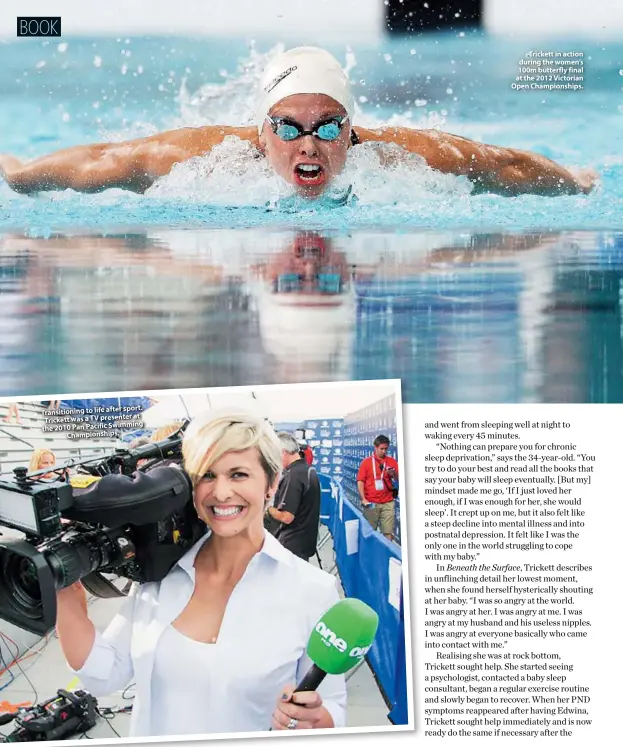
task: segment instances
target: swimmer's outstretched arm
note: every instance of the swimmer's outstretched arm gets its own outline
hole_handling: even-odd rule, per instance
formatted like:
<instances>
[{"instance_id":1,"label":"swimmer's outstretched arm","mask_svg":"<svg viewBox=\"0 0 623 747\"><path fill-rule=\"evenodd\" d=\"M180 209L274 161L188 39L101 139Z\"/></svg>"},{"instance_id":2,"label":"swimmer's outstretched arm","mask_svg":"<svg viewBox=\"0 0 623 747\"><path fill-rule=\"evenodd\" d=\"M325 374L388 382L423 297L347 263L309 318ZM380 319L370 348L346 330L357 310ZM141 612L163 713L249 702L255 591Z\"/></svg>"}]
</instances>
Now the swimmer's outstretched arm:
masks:
<instances>
[{"instance_id":1,"label":"swimmer's outstretched arm","mask_svg":"<svg viewBox=\"0 0 623 747\"><path fill-rule=\"evenodd\" d=\"M137 192L144 192L159 177L169 173L175 164L207 153L228 135L236 135L243 139L255 140L257 132L254 128L217 127L185 128L169 131L145 138L122 142L77 146L59 151L25 164L12 156L0 154L0 174L14 191L28 194L38 191L72 189L83 192L97 192L111 188L122 188Z\"/></svg>"},{"instance_id":2,"label":"swimmer's outstretched arm","mask_svg":"<svg viewBox=\"0 0 623 747\"><path fill-rule=\"evenodd\" d=\"M430 167L445 173L467 176L474 185L475 192L489 192L510 196L525 194L536 194L546 196L587 193L593 189L597 176L592 170L581 170L575 171L565 168L543 156L530 152L482 144L457 136L432 130L416 130L405 128L385 128L381 130L356 130L361 142L370 141L392 142L400 145L408 151L422 156Z\"/></svg>"}]
</instances>

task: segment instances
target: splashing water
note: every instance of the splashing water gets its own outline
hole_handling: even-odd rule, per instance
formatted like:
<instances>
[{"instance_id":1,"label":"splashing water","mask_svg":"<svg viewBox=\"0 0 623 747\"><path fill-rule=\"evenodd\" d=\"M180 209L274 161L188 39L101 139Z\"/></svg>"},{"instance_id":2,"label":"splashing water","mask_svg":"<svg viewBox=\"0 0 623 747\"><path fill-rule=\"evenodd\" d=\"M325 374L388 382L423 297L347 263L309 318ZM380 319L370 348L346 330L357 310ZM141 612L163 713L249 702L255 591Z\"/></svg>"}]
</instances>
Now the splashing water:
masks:
<instances>
[{"instance_id":1,"label":"splashing water","mask_svg":"<svg viewBox=\"0 0 623 747\"><path fill-rule=\"evenodd\" d=\"M180 116L174 120L174 126L201 126L222 124L226 125L243 126L253 124L256 90L262 73L269 60L285 50L285 46L280 43L264 54L258 52L253 41L249 48L249 56L239 62L236 72L232 74L222 70L221 75L223 82L205 84L193 93L188 91L186 78L182 78L182 84L177 99L180 109Z\"/></svg>"},{"instance_id":2,"label":"splashing water","mask_svg":"<svg viewBox=\"0 0 623 747\"><path fill-rule=\"evenodd\" d=\"M292 193L290 186L276 175L250 142L241 140L234 136L228 136L205 156L197 157L175 165L169 174L159 179L145 194L150 197L161 198L173 197L221 206L264 206Z\"/></svg>"},{"instance_id":3,"label":"splashing water","mask_svg":"<svg viewBox=\"0 0 623 747\"><path fill-rule=\"evenodd\" d=\"M507 71L516 64L514 49L492 39L475 37L472 41L432 37L421 42L417 58L396 40L384 42L382 50L365 46L332 50L351 79L356 100L355 125L375 129L386 125L441 129L476 140L538 152L565 165L593 166L602 174L602 184L591 195L545 198L529 195L515 198L473 194L468 179L434 172L420 157L399 151L398 146L367 143L351 148L345 168L322 199L310 201L294 194L292 187L278 177L251 144L229 137L208 155L179 164L141 196L115 189L87 196L69 191L28 197L14 193L0 180L0 227L26 226L43 233L68 225L155 225L252 226L284 223L283 214L296 214L300 224L339 228L389 225L408 228L461 226L560 227L601 228L619 225L623 207L620 110L595 84L580 96L521 96L508 93ZM0 63L11 64L14 71L33 68L40 59L47 61L25 92L9 87L0 107L0 149L28 160L49 151L86 142L116 141L149 135L174 127L217 125L247 126L253 121L256 87L267 62L286 48L280 43L261 53L252 45L228 42L217 55L212 46L190 40L182 55L165 43L136 39L132 57L145 71L131 81L113 63L119 51L113 39L73 44L58 59L37 49L28 59L26 47L10 45L0 51ZM592 65L605 70L616 49L601 54L594 47ZM198 66L205 68L209 83L191 85ZM101 95L102 76L106 72L107 96ZM101 69L92 64L95 52L102 61ZM97 99L99 106L94 115L88 102ZM81 89L81 98L68 96L66 92Z\"/></svg>"},{"instance_id":4,"label":"splashing water","mask_svg":"<svg viewBox=\"0 0 623 747\"><path fill-rule=\"evenodd\" d=\"M335 180L334 185L338 191L351 187L351 195L362 205L401 205L405 207L421 203L423 199L460 198L468 196L472 190L472 185L466 178L438 172L429 167L423 157L405 152L398 144L367 142L354 147L350 151L345 169Z\"/></svg>"},{"instance_id":5,"label":"splashing water","mask_svg":"<svg viewBox=\"0 0 623 747\"><path fill-rule=\"evenodd\" d=\"M407 207L421 203L423 199L436 200L449 197L462 198L470 194L472 187L466 178L439 173L430 168L421 156L406 153L396 144L365 143L351 148L345 169L335 180L322 200L313 202L297 195L292 186L275 174L267 162L250 143L229 135L207 155L176 164L168 175L161 178L145 194L154 198L177 198L222 207L261 207L288 211L305 210L346 204L378 205Z\"/></svg>"}]
</instances>

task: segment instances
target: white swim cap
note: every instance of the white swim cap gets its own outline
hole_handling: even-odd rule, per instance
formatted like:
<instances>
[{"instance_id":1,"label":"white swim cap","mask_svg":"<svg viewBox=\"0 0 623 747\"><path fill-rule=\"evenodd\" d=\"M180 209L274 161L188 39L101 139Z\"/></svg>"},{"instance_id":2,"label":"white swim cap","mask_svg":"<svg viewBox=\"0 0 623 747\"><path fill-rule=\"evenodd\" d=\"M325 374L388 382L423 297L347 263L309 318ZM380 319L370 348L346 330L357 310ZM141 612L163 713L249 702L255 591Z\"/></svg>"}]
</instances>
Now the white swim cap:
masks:
<instances>
[{"instance_id":1,"label":"white swim cap","mask_svg":"<svg viewBox=\"0 0 623 747\"><path fill-rule=\"evenodd\" d=\"M272 59L265 69L260 80L256 104L256 120L259 132L261 133L266 116L275 104L290 95L307 93L312 94L323 94L332 98L344 107L351 120L354 112L354 100L348 79L337 60L324 49L313 47L298 47L285 52Z\"/></svg>"},{"instance_id":2,"label":"white swim cap","mask_svg":"<svg viewBox=\"0 0 623 747\"><path fill-rule=\"evenodd\" d=\"M260 338L264 350L272 356L278 367L280 381L312 381L347 380L352 378L352 342L356 320L356 302L354 290L351 286L342 294L329 296L301 293L274 293L261 281L252 286L258 317Z\"/></svg>"}]
</instances>

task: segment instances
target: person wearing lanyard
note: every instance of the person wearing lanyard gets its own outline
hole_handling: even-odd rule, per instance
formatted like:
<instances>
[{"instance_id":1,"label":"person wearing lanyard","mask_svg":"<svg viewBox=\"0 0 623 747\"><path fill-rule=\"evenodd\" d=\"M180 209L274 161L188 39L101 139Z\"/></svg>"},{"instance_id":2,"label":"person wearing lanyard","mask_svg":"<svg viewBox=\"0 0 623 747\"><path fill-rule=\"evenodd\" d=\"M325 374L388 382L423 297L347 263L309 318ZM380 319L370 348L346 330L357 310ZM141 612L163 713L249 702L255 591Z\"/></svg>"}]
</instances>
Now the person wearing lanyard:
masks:
<instances>
[{"instance_id":1,"label":"person wearing lanyard","mask_svg":"<svg viewBox=\"0 0 623 747\"><path fill-rule=\"evenodd\" d=\"M394 482L398 477L398 465L395 459L387 455L390 441L386 435L378 435L374 441L374 452L371 457L367 457L361 462L357 477L357 487L365 517L375 530L380 529L384 536L391 540L394 536L395 520Z\"/></svg>"}]
</instances>

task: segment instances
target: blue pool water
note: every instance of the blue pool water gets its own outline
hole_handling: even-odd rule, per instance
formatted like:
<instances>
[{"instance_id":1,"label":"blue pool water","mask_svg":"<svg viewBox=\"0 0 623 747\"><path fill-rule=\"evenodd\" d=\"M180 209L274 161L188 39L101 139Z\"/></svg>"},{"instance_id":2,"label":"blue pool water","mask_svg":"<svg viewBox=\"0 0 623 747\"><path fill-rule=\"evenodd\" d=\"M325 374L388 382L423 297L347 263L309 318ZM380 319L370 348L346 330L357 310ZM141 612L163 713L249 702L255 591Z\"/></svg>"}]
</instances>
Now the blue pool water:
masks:
<instances>
[{"instance_id":1,"label":"blue pool water","mask_svg":"<svg viewBox=\"0 0 623 747\"><path fill-rule=\"evenodd\" d=\"M549 198L526 196L511 199L488 195L472 196L465 179L438 175L420 164L410 164L389 175L380 172L363 146L353 149L345 180L354 185L358 200L345 205L329 200L312 206L291 200L278 179L252 161L240 144L228 143L220 153L180 167L142 197L114 190L90 197L69 192L20 197L0 183L0 228L25 228L33 235L44 235L59 228L124 226L225 227L293 226L321 229L366 228L385 226L400 228L532 228L617 229L623 220L623 111L622 42L540 41L538 49L581 50L584 54L584 91L511 91L519 60L531 46L526 41L489 37L470 32L362 44L347 52L345 45L330 48L348 67L360 109L357 120L362 126L386 123L439 128L486 142L532 150L569 165L596 167L602 184L592 195ZM271 46L253 47L244 39L121 39L17 40L0 43L0 150L28 159L78 143L131 138L178 126L212 123L243 124L250 122L255 82ZM293 39L286 46L307 40Z\"/></svg>"},{"instance_id":2,"label":"blue pool water","mask_svg":"<svg viewBox=\"0 0 623 747\"><path fill-rule=\"evenodd\" d=\"M597 168L602 181L591 195L556 198L473 196L464 179L441 175L413 161L389 173L379 170L366 146L353 147L342 183L323 203L301 203L238 141L227 142L211 155L179 166L142 196L114 189L92 196L69 191L22 197L0 182L0 395L401 377L406 402L623 402L622 284L623 278L623 43L540 41L538 49L580 50L584 53L585 91L517 92L509 88L528 43L467 33L385 41L347 51L344 45L330 50L348 65L360 109L356 120L365 127L384 123L439 128L478 140L537 151L564 164ZM26 159L79 143L125 139L184 125L249 123L256 80L271 47L252 48L242 39L120 39L0 42L0 149ZM340 202L341 190L351 183L358 200ZM291 39L288 46L317 40Z\"/></svg>"},{"instance_id":3,"label":"blue pool water","mask_svg":"<svg viewBox=\"0 0 623 747\"><path fill-rule=\"evenodd\" d=\"M235 229L174 230L154 228L122 233L59 233L44 239L16 233L0 235L0 394L33 394L384 378L400 378L405 402L623 402L623 232L394 232L389 230L304 232L299 230ZM282 281L295 271L312 279L297 287ZM321 276L325 293L319 293L313 275Z\"/></svg>"}]
</instances>

